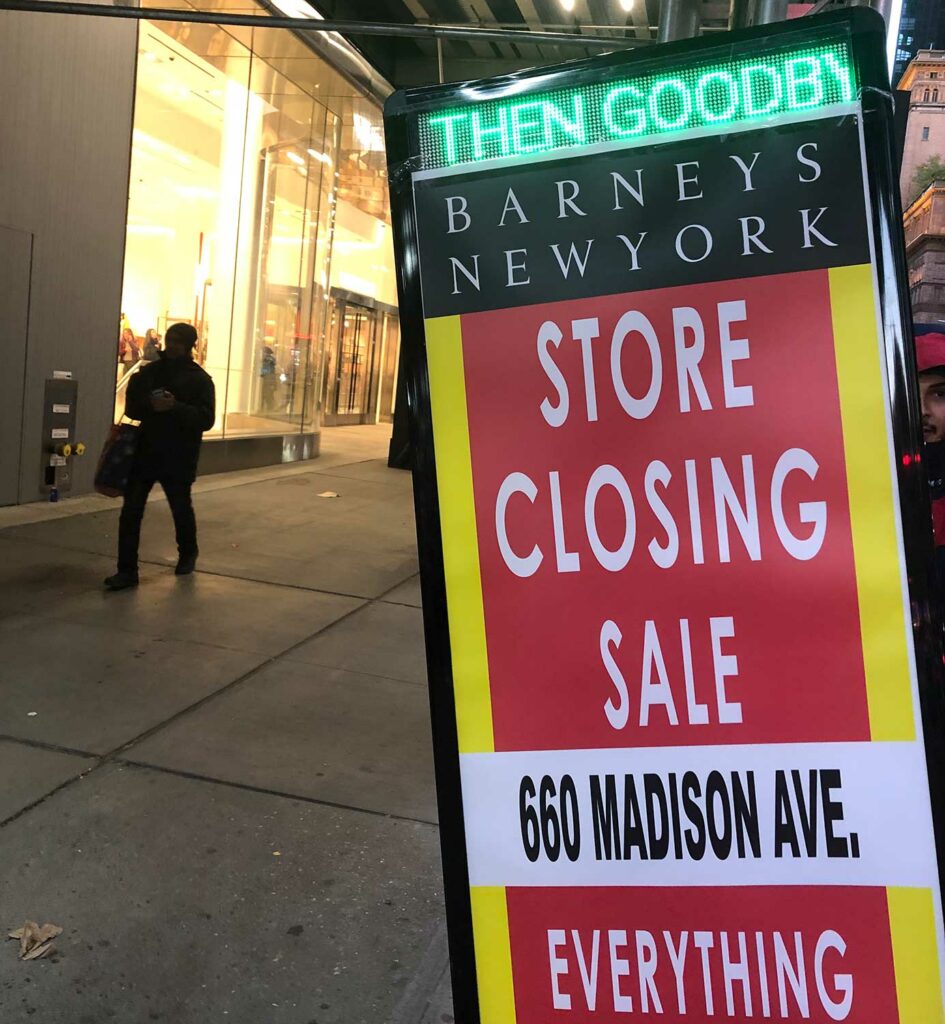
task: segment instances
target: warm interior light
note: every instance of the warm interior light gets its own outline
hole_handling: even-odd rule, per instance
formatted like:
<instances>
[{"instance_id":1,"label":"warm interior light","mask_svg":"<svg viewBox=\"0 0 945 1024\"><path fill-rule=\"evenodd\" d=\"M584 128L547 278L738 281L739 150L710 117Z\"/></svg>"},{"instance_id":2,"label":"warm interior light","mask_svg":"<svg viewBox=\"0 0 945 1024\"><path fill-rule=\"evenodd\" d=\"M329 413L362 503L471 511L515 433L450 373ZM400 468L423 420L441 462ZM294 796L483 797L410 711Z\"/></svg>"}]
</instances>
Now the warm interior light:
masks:
<instances>
[{"instance_id":1,"label":"warm interior light","mask_svg":"<svg viewBox=\"0 0 945 1024\"><path fill-rule=\"evenodd\" d=\"M627 13L631 12L633 8L633 0L619 0L620 6L623 11Z\"/></svg>"},{"instance_id":2,"label":"warm interior light","mask_svg":"<svg viewBox=\"0 0 945 1024\"><path fill-rule=\"evenodd\" d=\"M574 11L575 7L575 0L560 0L562 8L569 13Z\"/></svg>"},{"instance_id":3,"label":"warm interior light","mask_svg":"<svg viewBox=\"0 0 945 1024\"><path fill-rule=\"evenodd\" d=\"M286 155L288 159L300 166L305 166L305 160L293 151L287 151Z\"/></svg>"}]
</instances>

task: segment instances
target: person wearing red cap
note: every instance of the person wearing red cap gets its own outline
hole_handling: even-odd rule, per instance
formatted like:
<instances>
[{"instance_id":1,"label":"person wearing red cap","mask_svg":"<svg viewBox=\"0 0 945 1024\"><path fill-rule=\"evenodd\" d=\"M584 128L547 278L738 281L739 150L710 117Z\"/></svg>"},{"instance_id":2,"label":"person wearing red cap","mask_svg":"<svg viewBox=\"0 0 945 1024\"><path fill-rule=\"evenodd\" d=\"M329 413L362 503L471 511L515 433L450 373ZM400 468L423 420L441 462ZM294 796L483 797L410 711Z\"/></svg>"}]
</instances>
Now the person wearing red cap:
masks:
<instances>
[{"instance_id":1,"label":"person wearing red cap","mask_svg":"<svg viewBox=\"0 0 945 1024\"><path fill-rule=\"evenodd\" d=\"M916 325L916 351L922 418L923 437L925 444L923 456L929 480L932 503L933 529L936 548L945 547L945 335L925 325Z\"/></svg>"}]
</instances>

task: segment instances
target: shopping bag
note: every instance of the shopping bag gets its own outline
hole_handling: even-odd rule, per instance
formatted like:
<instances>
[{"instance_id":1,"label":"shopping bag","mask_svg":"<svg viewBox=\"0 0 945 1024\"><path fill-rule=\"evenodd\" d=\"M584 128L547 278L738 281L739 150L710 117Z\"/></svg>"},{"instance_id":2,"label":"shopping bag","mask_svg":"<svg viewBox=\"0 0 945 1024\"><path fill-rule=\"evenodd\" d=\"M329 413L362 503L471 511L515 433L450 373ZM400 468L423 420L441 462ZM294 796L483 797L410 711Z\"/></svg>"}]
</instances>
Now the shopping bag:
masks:
<instances>
[{"instance_id":1,"label":"shopping bag","mask_svg":"<svg viewBox=\"0 0 945 1024\"><path fill-rule=\"evenodd\" d=\"M107 437L99 459L94 480L95 490L100 494L111 497L120 497L124 494L134 461L138 438L138 426L120 423L112 426Z\"/></svg>"}]
</instances>

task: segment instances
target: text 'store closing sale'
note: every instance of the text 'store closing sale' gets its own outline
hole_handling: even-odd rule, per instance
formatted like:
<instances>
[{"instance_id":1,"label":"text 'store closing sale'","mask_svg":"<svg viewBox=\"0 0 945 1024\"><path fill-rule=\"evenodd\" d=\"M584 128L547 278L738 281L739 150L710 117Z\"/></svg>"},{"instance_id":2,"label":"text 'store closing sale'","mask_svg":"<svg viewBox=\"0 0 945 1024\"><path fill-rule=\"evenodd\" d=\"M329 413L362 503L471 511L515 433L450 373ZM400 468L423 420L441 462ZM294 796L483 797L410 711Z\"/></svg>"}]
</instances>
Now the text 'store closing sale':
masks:
<instances>
[{"instance_id":1,"label":"text 'store closing sale'","mask_svg":"<svg viewBox=\"0 0 945 1024\"><path fill-rule=\"evenodd\" d=\"M605 68L598 82L442 107L417 115L419 163L412 176L481 1020L486 1024L581 1024L642 1018L931 1024L942 1020L940 898L903 556L856 66L848 39L833 20L829 38L705 59L707 51L635 77L623 66Z\"/></svg>"}]
</instances>

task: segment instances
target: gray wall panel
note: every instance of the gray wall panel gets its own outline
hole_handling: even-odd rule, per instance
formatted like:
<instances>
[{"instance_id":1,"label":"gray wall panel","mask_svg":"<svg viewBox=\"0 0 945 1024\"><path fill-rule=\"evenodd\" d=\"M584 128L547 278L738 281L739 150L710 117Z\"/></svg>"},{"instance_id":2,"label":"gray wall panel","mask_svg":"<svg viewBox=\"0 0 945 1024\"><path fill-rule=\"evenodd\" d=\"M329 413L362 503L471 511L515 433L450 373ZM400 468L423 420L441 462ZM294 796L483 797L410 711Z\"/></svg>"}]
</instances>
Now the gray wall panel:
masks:
<instances>
[{"instance_id":1,"label":"gray wall panel","mask_svg":"<svg viewBox=\"0 0 945 1024\"><path fill-rule=\"evenodd\" d=\"M20 459L20 436L23 407L25 367L26 360L31 267L32 235L0 226L0 348L3 360L3 371L0 375L0 505L15 504L18 498Z\"/></svg>"},{"instance_id":2,"label":"gray wall panel","mask_svg":"<svg viewBox=\"0 0 945 1024\"><path fill-rule=\"evenodd\" d=\"M44 380L55 370L72 370L79 382L77 438L90 444L90 454L76 466L74 493L90 490L95 458L113 412L133 108L137 23L83 17L0 11L0 190L0 224L33 234L34 239L19 496L20 502L42 498L39 475Z\"/></svg>"}]
</instances>

